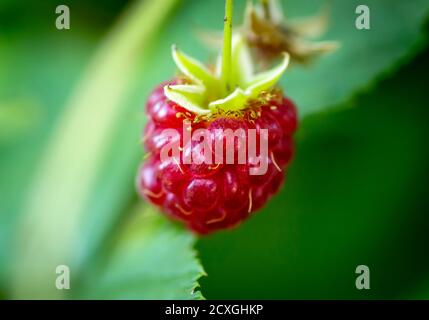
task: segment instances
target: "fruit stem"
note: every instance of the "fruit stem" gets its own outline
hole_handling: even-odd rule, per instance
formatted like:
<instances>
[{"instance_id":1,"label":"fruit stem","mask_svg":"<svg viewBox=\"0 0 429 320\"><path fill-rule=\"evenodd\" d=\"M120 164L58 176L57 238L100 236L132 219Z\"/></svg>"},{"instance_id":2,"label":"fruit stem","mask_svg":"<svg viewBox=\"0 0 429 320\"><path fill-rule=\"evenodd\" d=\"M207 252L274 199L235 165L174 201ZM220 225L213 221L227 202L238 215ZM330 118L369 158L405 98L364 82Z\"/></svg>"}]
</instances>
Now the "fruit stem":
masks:
<instances>
[{"instance_id":1,"label":"fruit stem","mask_svg":"<svg viewBox=\"0 0 429 320\"><path fill-rule=\"evenodd\" d=\"M232 39L232 24L233 4L233 0L226 0L225 8L224 27L223 49L222 56L222 78L225 85L226 92L229 93L232 91L231 74Z\"/></svg>"}]
</instances>

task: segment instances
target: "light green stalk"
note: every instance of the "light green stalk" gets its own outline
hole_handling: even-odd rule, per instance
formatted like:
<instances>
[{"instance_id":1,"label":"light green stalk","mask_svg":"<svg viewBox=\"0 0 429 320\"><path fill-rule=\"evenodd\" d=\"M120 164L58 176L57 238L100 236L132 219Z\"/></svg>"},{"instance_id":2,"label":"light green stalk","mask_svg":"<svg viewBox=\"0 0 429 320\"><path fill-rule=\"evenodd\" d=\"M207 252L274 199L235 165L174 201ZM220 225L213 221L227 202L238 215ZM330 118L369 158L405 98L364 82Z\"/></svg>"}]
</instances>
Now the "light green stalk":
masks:
<instances>
[{"instance_id":1,"label":"light green stalk","mask_svg":"<svg viewBox=\"0 0 429 320\"><path fill-rule=\"evenodd\" d=\"M232 30L233 0L226 0L225 10L224 25L224 37L223 41L222 64L222 78L225 85L226 92L229 93L233 91L232 76L231 77L232 69L231 63L232 57Z\"/></svg>"}]
</instances>

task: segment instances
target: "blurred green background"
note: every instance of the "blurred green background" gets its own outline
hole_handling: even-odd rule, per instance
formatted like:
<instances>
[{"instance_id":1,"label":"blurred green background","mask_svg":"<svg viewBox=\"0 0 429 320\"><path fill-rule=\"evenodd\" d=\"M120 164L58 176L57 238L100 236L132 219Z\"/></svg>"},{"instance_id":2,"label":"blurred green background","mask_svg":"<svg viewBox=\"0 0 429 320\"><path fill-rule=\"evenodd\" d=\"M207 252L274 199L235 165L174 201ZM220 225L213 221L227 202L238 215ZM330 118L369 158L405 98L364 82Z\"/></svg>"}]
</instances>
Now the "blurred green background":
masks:
<instances>
[{"instance_id":1,"label":"blurred green background","mask_svg":"<svg viewBox=\"0 0 429 320\"><path fill-rule=\"evenodd\" d=\"M429 298L429 224L427 191L429 186L428 119L429 114L427 92L429 66L428 25L429 1L370 0L371 30L355 29L356 7L361 1L331 1L331 23L323 39L340 41L341 48L307 66L291 66L281 83L287 95L297 102L301 120L295 159L288 173L285 187L263 210L237 229L198 239L179 226L168 221L136 197L133 178L144 153L140 146L140 133L144 124L143 104L152 87L176 74L169 47L175 43L192 56L212 61L217 53L204 47L197 36L199 30L221 30L223 20L223 1L171 0L143 1L31 1L0 0L0 298L76 298L197 299L203 297L210 299L294 299L301 298L324 299L366 299ZM318 13L325 1L303 1L282 1L288 19ZM55 266L67 264L71 270L71 290L62 291L55 288ZM71 14L71 30L55 29L55 7L60 4L69 5ZM368 264L371 272L371 289L359 291L355 286L355 267ZM235 0L235 25L241 22L245 0Z\"/></svg>"}]
</instances>

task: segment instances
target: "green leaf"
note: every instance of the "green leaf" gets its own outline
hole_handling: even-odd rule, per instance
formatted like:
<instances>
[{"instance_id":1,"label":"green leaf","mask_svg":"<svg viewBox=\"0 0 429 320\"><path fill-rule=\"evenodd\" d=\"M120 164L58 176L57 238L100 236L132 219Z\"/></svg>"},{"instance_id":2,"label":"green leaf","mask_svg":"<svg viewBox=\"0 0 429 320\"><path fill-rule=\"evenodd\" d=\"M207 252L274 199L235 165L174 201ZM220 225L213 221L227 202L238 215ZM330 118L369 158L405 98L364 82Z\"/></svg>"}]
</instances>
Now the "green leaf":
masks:
<instances>
[{"instance_id":1,"label":"green leaf","mask_svg":"<svg viewBox=\"0 0 429 320\"><path fill-rule=\"evenodd\" d=\"M39 120L40 122L40 106L36 106L33 101L28 99L26 100L21 98L16 100L4 102L0 102L0 146L6 143L9 143L29 133L36 125Z\"/></svg>"},{"instance_id":2,"label":"green leaf","mask_svg":"<svg viewBox=\"0 0 429 320\"><path fill-rule=\"evenodd\" d=\"M109 146L111 134L125 98L131 85L135 67L142 58L142 47L150 43L176 3L176 0L163 0L155 2L137 2L124 17L124 22L118 24L96 54L86 74L57 123L56 128L48 144L40 166L31 185L31 192L24 206L22 225L19 230L12 286L14 297L20 298L29 297L62 298L64 293L52 286L52 271L59 265L64 264L75 267L80 224L86 219L85 211L88 199L97 177L98 169L102 164L104 155ZM39 255L40 250L44 251L45 255ZM51 200L55 194L55 201Z\"/></svg>"},{"instance_id":3,"label":"green leaf","mask_svg":"<svg viewBox=\"0 0 429 320\"><path fill-rule=\"evenodd\" d=\"M110 249L105 259L106 263L86 277L78 293L74 295L75 298L94 299L202 299L201 291L195 290L199 287L197 280L205 274L192 248L196 239L181 227L173 224L153 209L147 207L140 206L128 220Z\"/></svg>"},{"instance_id":4,"label":"green leaf","mask_svg":"<svg viewBox=\"0 0 429 320\"><path fill-rule=\"evenodd\" d=\"M424 300L428 300L429 298L429 282L427 278L423 279L423 280L410 290L406 292L407 293L403 295L399 298L405 299Z\"/></svg>"},{"instance_id":5,"label":"green leaf","mask_svg":"<svg viewBox=\"0 0 429 320\"><path fill-rule=\"evenodd\" d=\"M295 158L288 172L284 189L269 202L267 206L234 231L226 231L200 240L197 246L208 277L201 280L201 284L207 299L373 299L404 298L404 294L427 278L429 267L427 232L429 224L427 192L428 188L429 152L427 148L428 120L426 73L429 67L429 51L391 80L382 82L377 90L359 97L348 110L309 117L302 125L298 136ZM360 264L368 265L371 273L371 290L355 290L356 268Z\"/></svg>"},{"instance_id":6,"label":"green leaf","mask_svg":"<svg viewBox=\"0 0 429 320\"><path fill-rule=\"evenodd\" d=\"M57 116L62 110L63 103L84 67L84 63L98 38L86 29L76 28L60 36L53 38L46 34L46 30L31 30L31 38L27 35L28 30L17 29L12 36L0 27L0 88L1 127L0 150L0 234L0 265L5 266L0 269L0 287L6 287L5 281L10 279L11 262L16 248L14 242L16 237L17 222L20 218L23 203L46 143ZM51 25L45 25L47 30L52 30ZM30 21L17 19L24 23L31 23Z\"/></svg>"},{"instance_id":7,"label":"green leaf","mask_svg":"<svg viewBox=\"0 0 429 320\"><path fill-rule=\"evenodd\" d=\"M334 52L318 59L308 68L299 67L291 68L281 82L285 91L298 105L300 117L302 118L338 105L348 100L357 92L371 87L380 76L391 73L408 60L422 47L427 38L423 32L423 25L429 9L429 2L425 0L417 0L412 2L384 0L375 0L367 3L370 10L370 30L358 30L355 26L355 21L358 16L355 12L356 7L363 3L358 0L345 1L339 0L332 0L331 5L331 14L328 32L323 35L323 39L338 41L341 47ZM290 17L309 16L321 9L321 2L317 0L308 1L285 1L285 11Z\"/></svg>"}]
</instances>

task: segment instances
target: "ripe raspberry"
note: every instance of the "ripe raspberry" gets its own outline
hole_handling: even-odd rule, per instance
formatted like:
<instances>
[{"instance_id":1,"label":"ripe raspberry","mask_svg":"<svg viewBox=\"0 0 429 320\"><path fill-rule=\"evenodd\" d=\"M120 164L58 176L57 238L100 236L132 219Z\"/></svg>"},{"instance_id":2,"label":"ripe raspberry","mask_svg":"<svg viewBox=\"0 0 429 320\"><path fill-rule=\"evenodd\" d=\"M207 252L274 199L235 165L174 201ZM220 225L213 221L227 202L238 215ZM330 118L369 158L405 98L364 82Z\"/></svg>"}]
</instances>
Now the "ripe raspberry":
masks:
<instances>
[{"instance_id":1,"label":"ripe raspberry","mask_svg":"<svg viewBox=\"0 0 429 320\"><path fill-rule=\"evenodd\" d=\"M292 135L296 128L296 110L294 104L287 98L275 98L260 106L260 117L253 119L249 118L249 111L245 111L240 118L219 117L213 120L202 121L190 125L194 133L194 127L207 129L210 133L213 155L217 138L216 129L252 128L269 130L268 158L261 160L267 163L267 172L262 175L249 175L249 169L253 164L249 160L244 164L226 164L226 148L224 151L223 164L215 165L184 163L182 156L188 153L198 154L200 143L187 144L179 152L179 157L163 163L160 158L161 141L172 141L161 130L177 126L177 115L183 112L182 108L171 102L162 92L163 85L154 90L149 99L146 108L149 117L145 133L145 148L151 155L141 168L138 179L138 190L144 198L163 209L170 217L183 221L195 232L202 234L234 226L249 216L249 214L261 208L280 188L284 179L284 172L293 155L293 144ZM161 122L159 114L172 114L176 111L175 116L166 117ZM187 119L194 119L196 115L189 112ZM160 104L156 108L153 104ZM183 140L182 136L177 139Z\"/></svg>"},{"instance_id":2,"label":"ripe raspberry","mask_svg":"<svg viewBox=\"0 0 429 320\"><path fill-rule=\"evenodd\" d=\"M288 55L279 67L254 76L252 65L246 64L251 58L245 44L241 38L235 38L231 54L225 46L222 59L222 71L213 74L201 64L173 48L173 58L185 77L159 85L151 94L146 104L148 119L143 135L144 145L149 157L141 167L137 179L137 189L142 197L162 209L169 217L184 222L190 229L199 234L205 234L218 230L233 227L264 206L271 197L278 192L283 183L285 171L293 155L293 143L292 136L297 127L296 106L274 85L287 67ZM226 31L231 25L228 21L231 16L231 0L227 0ZM199 139L189 136L198 132L203 133ZM229 130L233 135L228 138L225 134ZM237 60L226 62L235 56ZM255 173L258 168L262 170Z\"/></svg>"}]
</instances>

